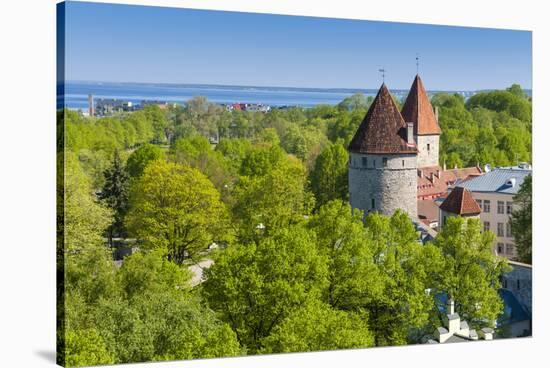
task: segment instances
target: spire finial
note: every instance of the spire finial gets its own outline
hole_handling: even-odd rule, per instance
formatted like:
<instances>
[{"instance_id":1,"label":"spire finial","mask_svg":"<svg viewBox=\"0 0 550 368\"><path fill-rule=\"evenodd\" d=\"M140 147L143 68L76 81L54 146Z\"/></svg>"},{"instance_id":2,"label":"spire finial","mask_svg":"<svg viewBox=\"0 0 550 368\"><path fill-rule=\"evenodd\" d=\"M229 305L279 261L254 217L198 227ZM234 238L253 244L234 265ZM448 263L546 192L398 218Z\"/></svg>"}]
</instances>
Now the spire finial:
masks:
<instances>
[{"instance_id":1,"label":"spire finial","mask_svg":"<svg viewBox=\"0 0 550 368\"><path fill-rule=\"evenodd\" d=\"M383 85L385 82L385 76L386 70L383 66L380 70L379 68L379 72L381 72L383 81Z\"/></svg>"},{"instance_id":2,"label":"spire finial","mask_svg":"<svg viewBox=\"0 0 550 368\"><path fill-rule=\"evenodd\" d=\"M419 55L420 54L416 53L416 72L417 76L419 72Z\"/></svg>"}]
</instances>

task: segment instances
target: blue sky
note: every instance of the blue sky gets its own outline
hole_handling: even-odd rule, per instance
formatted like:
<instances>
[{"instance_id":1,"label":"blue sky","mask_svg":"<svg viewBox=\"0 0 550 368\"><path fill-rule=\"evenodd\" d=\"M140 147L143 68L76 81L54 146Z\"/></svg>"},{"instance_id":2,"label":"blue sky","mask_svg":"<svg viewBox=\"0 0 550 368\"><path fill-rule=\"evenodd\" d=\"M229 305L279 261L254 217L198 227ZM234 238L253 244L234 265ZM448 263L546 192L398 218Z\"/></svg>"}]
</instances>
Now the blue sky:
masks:
<instances>
[{"instance_id":1,"label":"blue sky","mask_svg":"<svg viewBox=\"0 0 550 368\"><path fill-rule=\"evenodd\" d=\"M420 55L420 73L428 90L468 90L502 88L518 82L525 88L532 87L532 53L531 32L503 30L303 17L109 4L69 2L66 9L66 79L71 80L134 82L190 83L306 87L377 88L381 84L380 67L387 69L386 84L393 89L408 89L416 73L415 56Z\"/></svg>"}]
</instances>

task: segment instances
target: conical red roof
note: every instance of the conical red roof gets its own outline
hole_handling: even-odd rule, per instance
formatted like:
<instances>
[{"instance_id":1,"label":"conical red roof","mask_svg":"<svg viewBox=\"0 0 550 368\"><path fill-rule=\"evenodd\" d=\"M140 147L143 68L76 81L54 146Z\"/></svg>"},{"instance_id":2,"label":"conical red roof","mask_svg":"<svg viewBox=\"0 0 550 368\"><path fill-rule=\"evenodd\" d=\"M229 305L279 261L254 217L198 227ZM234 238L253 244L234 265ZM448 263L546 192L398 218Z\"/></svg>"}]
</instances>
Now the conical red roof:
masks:
<instances>
[{"instance_id":1,"label":"conical red roof","mask_svg":"<svg viewBox=\"0 0 550 368\"><path fill-rule=\"evenodd\" d=\"M440 206L440 209L448 212L460 215L476 215L481 213L481 209L478 204L473 197L470 191L464 188L460 187L455 187L449 194Z\"/></svg>"},{"instance_id":2,"label":"conical red roof","mask_svg":"<svg viewBox=\"0 0 550 368\"><path fill-rule=\"evenodd\" d=\"M385 84L382 84L381 88L354 136L348 148L350 152L361 153L378 154L417 153L417 148L415 144L408 144L406 140L406 124L392 98L390 93Z\"/></svg>"},{"instance_id":3,"label":"conical red roof","mask_svg":"<svg viewBox=\"0 0 550 368\"><path fill-rule=\"evenodd\" d=\"M430 135L441 134L441 130L437 121L427 94L419 75L416 75L404 105L403 106L401 113L405 121L414 123L414 135Z\"/></svg>"}]
</instances>

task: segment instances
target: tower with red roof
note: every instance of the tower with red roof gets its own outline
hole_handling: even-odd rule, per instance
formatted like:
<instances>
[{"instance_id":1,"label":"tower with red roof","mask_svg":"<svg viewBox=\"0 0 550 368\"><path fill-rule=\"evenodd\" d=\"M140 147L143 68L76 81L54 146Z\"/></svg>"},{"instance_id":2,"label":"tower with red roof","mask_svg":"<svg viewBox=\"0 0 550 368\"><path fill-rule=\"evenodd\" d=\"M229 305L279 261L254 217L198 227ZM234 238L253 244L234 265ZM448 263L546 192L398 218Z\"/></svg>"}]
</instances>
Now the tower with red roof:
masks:
<instances>
[{"instance_id":1,"label":"tower with red roof","mask_svg":"<svg viewBox=\"0 0 550 368\"><path fill-rule=\"evenodd\" d=\"M349 184L350 202L353 208L362 209L365 213L376 211L386 215L391 215L398 209L402 209L415 219L417 215L417 184L418 150L415 142L413 122L406 123L385 84L382 84L376 97L348 147L349 155Z\"/></svg>"}]
</instances>

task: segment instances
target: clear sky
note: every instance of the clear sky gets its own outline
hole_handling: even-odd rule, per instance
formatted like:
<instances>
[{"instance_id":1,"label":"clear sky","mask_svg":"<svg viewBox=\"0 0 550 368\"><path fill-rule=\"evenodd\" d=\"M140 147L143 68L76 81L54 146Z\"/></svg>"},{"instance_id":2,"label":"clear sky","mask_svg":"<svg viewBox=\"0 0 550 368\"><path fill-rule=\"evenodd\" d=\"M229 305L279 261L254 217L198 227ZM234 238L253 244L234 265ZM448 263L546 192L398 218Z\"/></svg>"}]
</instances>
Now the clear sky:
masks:
<instances>
[{"instance_id":1,"label":"clear sky","mask_svg":"<svg viewBox=\"0 0 550 368\"><path fill-rule=\"evenodd\" d=\"M386 82L390 89L408 89L416 72L415 54L420 56L420 74L429 90L468 90L502 88L518 82L525 88L532 87L532 32L473 28L274 15L91 3L69 2L66 9L66 79L71 80L134 82L223 84L238 85L307 87L378 88L381 82L379 70L383 66L387 71Z\"/></svg>"}]
</instances>

